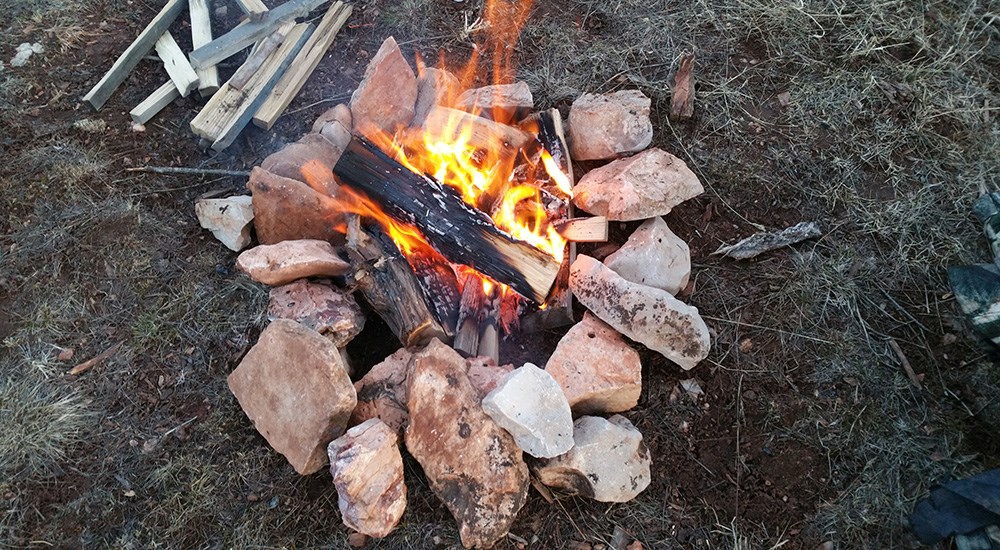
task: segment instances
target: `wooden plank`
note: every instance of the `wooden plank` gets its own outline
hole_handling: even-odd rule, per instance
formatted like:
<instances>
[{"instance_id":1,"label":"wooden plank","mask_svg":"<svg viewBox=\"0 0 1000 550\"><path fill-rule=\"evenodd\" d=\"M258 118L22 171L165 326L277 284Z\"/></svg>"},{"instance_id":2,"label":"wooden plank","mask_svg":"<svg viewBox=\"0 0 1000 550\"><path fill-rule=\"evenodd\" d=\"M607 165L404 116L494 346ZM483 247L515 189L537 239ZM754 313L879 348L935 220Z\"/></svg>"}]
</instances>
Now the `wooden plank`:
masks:
<instances>
[{"instance_id":1,"label":"wooden plank","mask_svg":"<svg viewBox=\"0 0 1000 550\"><path fill-rule=\"evenodd\" d=\"M130 111L131 118L138 124L144 124L174 100L181 96L176 86L172 81L168 81L159 88L142 102Z\"/></svg>"},{"instance_id":2,"label":"wooden plank","mask_svg":"<svg viewBox=\"0 0 1000 550\"><path fill-rule=\"evenodd\" d=\"M237 2L241 8L251 21L258 21L268 10L267 6L260 0L237 0Z\"/></svg>"},{"instance_id":3,"label":"wooden plank","mask_svg":"<svg viewBox=\"0 0 1000 550\"><path fill-rule=\"evenodd\" d=\"M250 46L256 41L274 31L281 23L305 14L328 0L290 0L269 11L259 20L251 22L238 26L229 32L194 50L190 55L191 63L196 69L213 66Z\"/></svg>"},{"instance_id":4,"label":"wooden plank","mask_svg":"<svg viewBox=\"0 0 1000 550\"><path fill-rule=\"evenodd\" d=\"M468 139L468 143L474 147L496 152L507 151L514 153L529 142L530 136L519 129L478 116L458 110L440 106L435 106L428 114L425 120L423 130L417 130L421 133L426 132L436 136L440 136L447 141L453 141L465 135Z\"/></svg>"},{"instance_id":5,"label":"wooden plank","mask_svg":"<svg viewBox=\"0 0 1000 550\"><path fill-rule=\"evenodd\" d=\"M553 223L555 230L566 240L572 242L606 242L608 239L608 221L606 217L597 216L595 217L575 218Z\"/></svg>"},{"instance_id":6,"label":"wooden plank","mask_svg":"<svg viewBox=\"0 0 1000 550\"><path fill-rule=\"evenodd\" d=\"M186 97L190 92L198 87L199 77L189 63L187 58L174 38L169 32L165 32L155 43L155 48L171 80L175 85L182 97Z\"/></svg>"},{"instance_id":7,"label":"wooden plank","mask_svg":"<svg viewBox=\"0 0 1000 550\"><path fill-rule=\"evenodd\" d=\"M177 17L187 4L185 0L169 0L166 4L147 26L118 59L98 83L83 97L83 101L89 103L95 110L99 110L128 75L149 51L153 49L155 43Z\"/></svg>"},{"instance_id":8,"label":"wooden plank","mask_svg":"<svg viewBox=\"0 0 1000 550\"><path fill-rule=\"evenodd\" d=\"M286 22L262 41L258 43L244 62L233 75L228 82L233 87L241 91L253 75L258 71L270 54L278 48L284 41L287 35L295 25L291 22Z\"/></svg>"},{"instance_id":9,"label":"wooden plank","mask_svg":"<svg viewBox=\"0 0 1000 550\"><path fill-rule=\"evenodd\" d=\"M192 44L195 49L212 42L211 16L207 0L189 0L189 11L191 23ZM202 97L209 97L219 89L219 80L217 67L213 65L202 69L196 69L199 79L199 91Z\"/></svg>"},{"instance_id":10,"label":"wooden plank","mask_svg":"<svg viewBox=\"0 0 1000 550\"><path fill-rule=\"evenodd\" d=\"M316 30L293 62L291 67L279 81L253 119L254 125L269 130L299 92L309 77L314 71L337 35L353 11L353 7L338 1L333 3L318 25Z\"/></svg>"}]
</instances>

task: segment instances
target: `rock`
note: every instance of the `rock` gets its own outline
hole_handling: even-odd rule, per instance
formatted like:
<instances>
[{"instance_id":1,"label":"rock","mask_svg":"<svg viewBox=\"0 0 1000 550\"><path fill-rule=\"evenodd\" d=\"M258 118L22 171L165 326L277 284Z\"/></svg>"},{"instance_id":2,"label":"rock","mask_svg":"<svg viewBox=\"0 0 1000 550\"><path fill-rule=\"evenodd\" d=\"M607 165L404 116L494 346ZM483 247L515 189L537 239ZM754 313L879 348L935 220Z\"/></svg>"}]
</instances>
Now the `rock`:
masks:
<instances>
[{"instance_id":1,"label":"rock","mask_svg":"<svg viewBox=\"0 0 1000 550\"><path fill-rule=\"evenodd\" d=\"M17 46L16 52L15 56L11 59L10 64L13 67L20 67L26 65L30 57L34 54L39 54L44 52L44 47L39 43L29 43L25 42Z\"/></svg>"},{"instance_id":2,"label":"rock","mask_svg":"<svg viewBox=\"0 0 1000 550\"><path fill-rule=\"evenodd\" d=\"M433 491L443 501L457 521L462 544L467 547L489 548L505 536L527 498L528 472L520 450L511 436L501 428L482 410L477 393L467 378L465 360L453 349L433 339L426 349L414 356L407 389L410 420L404 437L407 449L421 465Z\"/></svg>"},{"instance_id":3,"label":"rock","mask_svg":"<svg viewBox=\"0 0 1000 550\"><path fill-rule=\"evenodd\" d=\"M320 134L307 133L297 142L286 145L281 150L266 157L261 164L260 168L280 177L292 179L305 183L314 189L319 189L331 196L335 194L338 187L332 173L332 169L340 157L345 147L337 146Z\"/></svg>"},{"instance_id":4,"label":"rock","mask_svg":"<svg viewBox=\"0 0 1000 550\"><path fill-rule=\"evenodd\" d=\"M458 98L456 102L456 108L466 111L476 113L503 122L519 119L530 112L534 107L533 98L529 86L523 80L512 84L491 85L465 91Z\"/></svg>"},{"instance_id":5,"label":"rock","mask_svg":"<svg viewBox=\"0 0 1000 550\"><path fill-rule=\"evenodd\" d=\"M616 415L608 419L585 415L574 422L574 447L564 455L540 462L533 470L543 484L592 498L601 502L626 502L634 498L650 484L650 455L643 442L642 434L624 416Z\"/></svg>"},{"instance_id":6,"label":"rock","mask_svg":"<svg viewBox=\"0 0 1000 550\"><path fill-rule=\"evenodd\" d=\"M250 244L251 239L250 232L254 215L251 196L236 196L222 199L199 199L195 205L195 211L201 227L212 231L213 235L228 248L238 252Z\"/></svg>"},{"instance_id":7,"label":"rock","mask_svg":"<svg viewBox=\"0 0 1000 550\"><path fill-rule=\"evenodd\" d=\"M503 378L497 387L482 400L482 407L493 420L512 435L520 448L530 455L539 458L551 458L567 452L573 445L573 421L569 403L558 382L547 372L530 363L526 363Z\"/></svg>"},{"instance_id":8,"label":"rock","mask_svg":"<svg viewBox=\"0 0 1000 550\"><path fill-rule=\"evenodd\" d=\"M645 222L634 232L620 249L606 258L603 263L628 281L662 289L676 296L688 283L691 269L690 252L688 245L670 230L663 218L657 216Z\"/></svg>"},{"instance_id":9,"label":"rock","mask_svg":"<svg viewBox=\"0 0 1000 550\"><path fill-rule=\"evenodd\" d=\"M422 126L429 111L436 106L442 106L451 107L460 90L461 86L457 77L447 70L425 67L418 79L418 92L413 120L410 126L417 127Z\"/></svg>"},{"instance_id":10,"label":"rock","mask_svg":"<svg viewBox=\"0 0 1000 550\"><path fill-rule=\"evenodd\" d=\"M353 120L350 108L345 104L339 104L322 113L313 124L311 132L316 133L320 133L325 125L330 122L338 122L346 128L353 128Z\"/></svg>"},{"instance_id":11,"label":"rock","mask_svg":"<svg viewBox=\"0 0 1000 550\"><path fill-rule=\"evenodd\" d=\"M324 125L319 134L325 138L341 151L345 151L353 137L349 128L338 121L332 121Z\"/></svg>"},{"instance_id":12,"label":"rock","mask_svg":"<svg viewBox=\"0 0 1000 550\"><path fill-rule=\"evenodd\" d=\"M328 447L330 469L338 495L338 502L343 522L347 527L369 536L380 538L387 536L399 522L406 508L406 488L403 477L403 465L398 443L398 436L390 427L377 419L372 419L350 429L342 436L331 442Z\"/></svg>"},{"instance_id":13,"label":"rock","mask_svg":"<svg viewBox=\"0 0 1000 550\"><path fill-rule=\"evenodd\" d=\"M636 406L641 392L641 363L639 354L626 343L620 334L587 311L581 322L572 327L560 341L544 368L561 386L575 415L615 413L627 411Z\"/></svg>"},{"instance_id":14,"label":"rock","mask_svg":"<svg viewBox=\"0 0 1000 550\"><path fill-rule=\"evenodd\" d=\"M624 335L660 353L686 370L692 368L709 354L710 343L709 330L695 307L684 304L663 290L630 282L618 275L595 259L585 255L579 255L570 267L570 288L579 301L599 318Z\"/></svg>"},{"instance_id":15,"label":"rock","mask_svg":"<svg viewBox=\"0 0 1000 550\"><path fill-rule=\"evenodd\" d=\"M514 370L513 365L507 364L508 365L497 366L491 357L473 357L467 359L468 370L467 373L471 383L476 389L481 397L484 397L494 389L506 375Z\"/></svg>"},{"instance_id":16,"label":"rock","mask_svg":"<svg viewBox=\"0 0 1000 550\"><path fill-rule=\"evenodd\" d=\"M360 380L354 384L357 395L358 403L350 419L350 425L358 425L371 419L378 418L401 436L409 417L407 411L407 375L413 354L403 347L375 366Z\"/></svg>"},{"instance_id":17,"label":"rock","mask_svg":"<svg viewBox=\"0 0 1000 550\"><path fill-rule=\"evenodd\" d=\"M259 339L228 378L228 384L243 410L271 446L285 457L299 474L308 475L321 469L326 462L326 448L329 442L343 434L356 403L355 390L342 364L338 348L320 334L292 321L280 319L269 324L261 334Z\"/></svg>"},{"instance_id":18,"label":"rock","mask_svg":"<svg viewBox=\"0 0 1000 550\"><path fill-rule=\"evenodd\" d=\"M651 149L631 157L617 160L589 172L583 176L574 188L574 203L582 209L595 215L605 216L614 221L634 221L667 214L677 205L702 193L704 189L697 177L682 160L659 149Z\"/></svg>"},{"instance_id":19,"label":"rock","mask_svg":"<svg viewBox=\"0 0 1000 550\"><path fill-rule=\"evenodd\" d=\"M365 322L363 313L351 294L338 289L328 282L311 282L303 278L271 290L268 311L269 320L282 319L293 320L325 336L339 348L343 348L363 330Z\"/></svg>"},{"instance_id":20,"label":"rock","mask_svg":"<svg viewBox=\"0 0 1000 550\"><path fill-rule=\"evenodd\" d=\"M101 119L81 119L73 123L73 128L89 134L100 134L105 133L108 129L107 123Z\"/></svg>"},{"instance_id":21,"label":"rock","mask_svg":"<svg viewBox=\"0 0 1000 550\"><path fill-rule=\"evenodd\" d=\"M286 240L315 239L340 243L344 241L344 236L334 228L344 227L344 216L341 210L333 205L328 198L300 181L276 175L258 167L252 170L248 186L252 192L255 231L258 239L262 244L275 244Z\"/></svg>"},{"instance_id":22,"label":"rock","mask_svg":"<svg viewBox=\"0 0 1000 550\"><path fill-rule=\"evenodd\" d=\"M383 43L367 67L364 78L352 96L350 106L355 130L363 135L370 136L381 131L391 134L410 123L413 118L417 95L417 84L415 76L393 37L389 37Z\"/></svg>"},{"instance_id":23,"label":"rock","mask_svg":"<svg viewBox=\"0 0 1000 550\"><path fill-rule=\"evenodd\" d=\"M256 281L271 286L280 286L302 278L317 276L325 277L342 275L350 271L350 265L338 256L334 247L327 242L318 240L285 241L272 245L261 245L241 253L235 266Z\"/></svg>"},{"instance_id":24,"label":"rock","mask_svg":"<svg viewBox=\"0 0 1000 550\"><path fill-rule=\"evenodd\" d=\"M649 116L651 100L638 90L625 90L609 94L584 94L573 102L569 116L569 143L573 160L587 160L610 159L621 155L640 151L648 147L652 140L653 130Z\"/></svg>"}]
</instances>

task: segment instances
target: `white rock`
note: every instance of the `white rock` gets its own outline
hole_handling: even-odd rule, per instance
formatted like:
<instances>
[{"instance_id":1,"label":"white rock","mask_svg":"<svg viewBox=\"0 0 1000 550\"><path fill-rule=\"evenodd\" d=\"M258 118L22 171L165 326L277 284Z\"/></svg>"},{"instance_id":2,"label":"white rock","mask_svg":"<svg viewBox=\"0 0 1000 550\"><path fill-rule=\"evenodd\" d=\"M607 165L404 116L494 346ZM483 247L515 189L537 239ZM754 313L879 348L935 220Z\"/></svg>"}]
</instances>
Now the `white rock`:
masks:
<instances>
[{"instance_id":1,"label":"white rock","mask_svg":"<svg viewBox=\"0 0 1000 550\"><path fill-rule=\"evenodd\" d=\"M210 230L217 239L230 249L234 251L240 251L250 244L250 230L254 214L252 206L252 198L248 196L236 196L222 199L201 199L196 202L195 209L201 227Z\"/></svg>"},{"instance_id":2,"label":"white rock","mask_svg":"<svg viewBox=\"0 0 1000 550\"><path fill-rule=\"evenodd\" d=\"M25 65L33 54L37 53L39 54L44 52L44 47L39 43L28 43L26 42L19 45L17 48L15 56L11 59L10 64L13 67L20 67Z\"/></svg>"},{"instance_id":3,"label":"white rock","mask_svg":"<svg viewBox=\"0 0 1000 550\"><path fill-rule=\"evenodd\" d=\"M609 94L585 94L573 102L569 116L569 142L573 160L593 160L614 158L618 156L643 150L651 144L653 133L652 124L649 117L651 100L638 90L625 90Z\"/></svg>"},{"instance_id":4,"label":"white rock","mask_svg":"<svg viewBox=\"0 0 1000 550\"><path fill-rule=\"evenodd\" d=\"M620 249L606 258L604 264L628 281L666 290L674 296L688 284L691 269L690 252L688 245L670 230L663 218L657 216L643 223Z\"/></svg>"},{"instance_id":5,"label":"white rock","mask_svg":"<svg viewBox=\"0 0 1000 550\"><path fill-rule=\"evenodd\" d=\"M578 418L574 424L574 448L564 455L541 462L534 469L540 481L545 485L559 488L604 502L625 502L634 498L650 484L650 455L642 440L642 435L624 416L616 415L608 419L589 416Z\"/></svg>"},{"instance_id":6,"label":"white rock","mask_svg":"<svg viewBox=\"0 0 1000 550\"><path fill-rule=\"evenodd\" d=\"M573 445L573 422L569 403L559 384L549 373L530 363L526 364L506 376L483 400L482 407L490 417L513 436L519 447L531 456L542 458L555 457L568 451Z\"/></svg>"},{"instance_id":7,"label":"white rock","mask_svg":"<svg viewBox=\"0 0 1000 550\"><path fill-rule=\"evenodd\" d=\"M237 258L236 267L258 282L271 286L281 286L296 280L309 277L329 277L346 274L350 269L350 264L340 258L335 249L329 242L310 239L283 241L270 245L261 245L241 253Z\"/></svg>"}]
</instances>

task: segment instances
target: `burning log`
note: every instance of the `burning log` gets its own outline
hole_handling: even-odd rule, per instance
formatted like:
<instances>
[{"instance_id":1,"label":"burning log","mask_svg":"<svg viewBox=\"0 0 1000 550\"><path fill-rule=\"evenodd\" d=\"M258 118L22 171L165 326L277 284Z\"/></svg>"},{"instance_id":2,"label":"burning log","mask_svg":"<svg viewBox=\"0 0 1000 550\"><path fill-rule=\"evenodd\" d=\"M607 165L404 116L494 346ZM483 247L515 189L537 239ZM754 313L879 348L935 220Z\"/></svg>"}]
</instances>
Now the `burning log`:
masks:
<instances>
[{"instance_id":1,"label":"burning log","mask_svg":"<svg viewBox=\"0 0 1000 550\"><path fill-rule=\"evenodd\" d=\"M606 242L608 239L608 222L606 217L596 216L597 217L576 218L555 222L554 224L555 229L563 238L572 243L581 242Z\"/></svg>"},{"instance_id":2,"label":"burning log","mask_svg":"<svg viewBox=\"0 0 1000 550\"><path fill-rule=\"evenodd\" d=\"M530 140L529 134L511 126L493 121L489 119L454 109L440 106L436 106L429 111L425 120L423 131L440 138L446 142L457 142L461 136L467 137L468 143L474 147L495 151L508 151L514 154Z\"/></svg>"},{"instance_id":3,"label":"burning log","mask_svg":"<svg viewBox=\"0 0 1000 550\"><path fill-rule=\"evenodd\" d=\"M478 355L480 330L479 326L481 310L486 298L481 284L477 277L470 275L465 280L460 303L457 331L453 345L454 349L468 356L474 356Z\"/></svg>"},{"instance_id":4,"label":"burning log","mask_svg":"<svg viewBox=\"0 0 1000 550\"><path fill-rule=\"evenodd\" d=\"M498 228L487 215L466 204L456 191L428 177L413 173L367 141L355 137L334 168L334 172L348 185L361 192L380 206L394 219L418 228L432 246L451 262L472 267L492 279L503 282L522 295L537 302L544 301L560 269L560 262L525 242L517 240Z\"/></svg>"}]
</instances>

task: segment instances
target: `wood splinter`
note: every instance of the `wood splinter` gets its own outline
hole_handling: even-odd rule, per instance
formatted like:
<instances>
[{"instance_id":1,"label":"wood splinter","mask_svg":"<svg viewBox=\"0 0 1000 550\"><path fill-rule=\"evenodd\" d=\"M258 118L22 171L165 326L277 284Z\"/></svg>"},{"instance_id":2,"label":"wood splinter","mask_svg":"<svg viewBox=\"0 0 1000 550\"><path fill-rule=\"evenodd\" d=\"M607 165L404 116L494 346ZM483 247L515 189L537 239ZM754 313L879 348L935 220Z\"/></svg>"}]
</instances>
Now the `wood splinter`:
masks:
<instances>
[{"instance_id":1,"label":"wood splinter","mask_svg":"<svg viewBox=\"0 0 1000 550\"><path fill-rule=\"evenodd\" d=\"M572 242L606 242L608 239L608 221L606 217L596 216L598 217L576 218L553 223L555 230L566 240Z\"/></svg>"}]
</instances>

